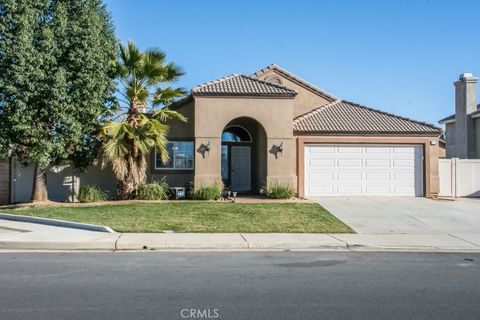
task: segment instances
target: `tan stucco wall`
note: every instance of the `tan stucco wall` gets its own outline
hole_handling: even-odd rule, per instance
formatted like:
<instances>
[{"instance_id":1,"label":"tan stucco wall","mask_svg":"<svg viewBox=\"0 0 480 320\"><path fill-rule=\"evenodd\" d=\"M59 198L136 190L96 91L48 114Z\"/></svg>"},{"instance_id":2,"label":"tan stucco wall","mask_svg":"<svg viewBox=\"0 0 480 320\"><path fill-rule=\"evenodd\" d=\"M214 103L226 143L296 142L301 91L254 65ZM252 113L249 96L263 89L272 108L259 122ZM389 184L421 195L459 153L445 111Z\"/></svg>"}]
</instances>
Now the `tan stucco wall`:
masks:
<instances>
[{"instance_id":1,"label":"tan stucco wall","mask_svg":"<svg viewBox=\"0 0 480 320\"><path fill-rule=\"evenodd\" d=\"M188 187L194 180L194 170L156 170L154 164L154 156L155 152L153 150L147 158L147 181L158 181L165 179L169 186L174 187ZM187 122L183 122L176 120L169 120L167 123L169 126L168 140L181 140L194 141L194 129L195 125L194 108L194 102L191 100L175 108L175 110L183 115L187 118Z\"/></svg>"},{"instance_id":2,"label":"tan stucco wall","mask_svg":"<svg viewBox=\"0 0 480 320\"><path fill-rule=\"evenodd\" d=\"M270 98L266 99L249 97L242 98L210 97L195 97L195 146L196 150L195 157L195 186L198 186L221 180L221 134L227 124L236 118L245 117L254 119L260 123L265 131L267 139L267 155L266 168L268 181L273 180L296 184L295 167L295 145L293 139L293 100L284 98ZM270 151L273 145L278 145L283 142L284 154L278 154L278 159ZM211 145L211 151L203 155L196 151L202 144L206 145L209 141ZM262 148L266 146L256 146Z\"/></svg>"},{"instance_id":3,"label":"tan stucco wall","mask_svg":"<svg viewBox=\"0 0 480 320\"><path fill-rule=\"evenodd\" d=\"M446 158L446 145L441 143L439 143L439 158Z\"/></svg>"},{"instance_id":4,"label":"tan stucco wall","mask_svg":"<svg viewBox=\"0 0 480 320\"><path fill-rule=\"evenodd\" d=\"M168 137L174 139L180 139L187 138L192 139L194 136L194 126L195 122L194 111L194 102L195 101L191 100L180 106L174 109L183 115L187 118L187 122L182 122L178 120L170 120L166 123L170 126Z\"/></svg>"},{"instance_id":5,"label":"tan stucco wall","mask_svg":"<svg viewBox=\"0 0 480 320\"><path fill-rule=\"evenodd\" d=\"M336 143L340 144L344 143L353 144L418 144L423 145L424 151L424 177L425 195L428 197L435 197L439 191L439 154L438 137L412 136L296 136L297 148L298 151L297 158L298 192L299 197L304 197L304 154L305 144L326 143ZM430 141L435 141L434 145L431 145Z\"/></svg>"},{"instance_id":6,"label":"tan stucco wall","mask_svg":"<svg viewBox=\"0 0 480 320\"><path fill-rule=\"evenodd\" d=\"M295 96L294 103L293 117L296 117L328 103L326 99L315 93L303 86L286 78L281 74L273 70L269 70L262 74L257 77L262 80L273 74L279 77L282 81L282 85L295 90L299 93Z\"/></svg>"}]
</instances>

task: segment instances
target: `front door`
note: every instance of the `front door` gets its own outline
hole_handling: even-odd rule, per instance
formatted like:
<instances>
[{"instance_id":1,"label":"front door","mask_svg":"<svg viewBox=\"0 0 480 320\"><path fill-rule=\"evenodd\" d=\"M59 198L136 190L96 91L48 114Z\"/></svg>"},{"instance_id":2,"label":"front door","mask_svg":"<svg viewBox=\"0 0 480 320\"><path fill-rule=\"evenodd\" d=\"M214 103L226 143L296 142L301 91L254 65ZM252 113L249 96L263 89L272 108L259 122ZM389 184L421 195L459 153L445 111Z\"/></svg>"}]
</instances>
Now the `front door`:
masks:
<instances>
[{"instance_id":1,"label":"front door","mask_svg":"<svg viewBox=\"0 0 480 320\"><path fill-rule=\"evenodd\" d=\"M231 190L237 192L251 192L251 146L231 146Z\"/></svg>"}]
</instances>

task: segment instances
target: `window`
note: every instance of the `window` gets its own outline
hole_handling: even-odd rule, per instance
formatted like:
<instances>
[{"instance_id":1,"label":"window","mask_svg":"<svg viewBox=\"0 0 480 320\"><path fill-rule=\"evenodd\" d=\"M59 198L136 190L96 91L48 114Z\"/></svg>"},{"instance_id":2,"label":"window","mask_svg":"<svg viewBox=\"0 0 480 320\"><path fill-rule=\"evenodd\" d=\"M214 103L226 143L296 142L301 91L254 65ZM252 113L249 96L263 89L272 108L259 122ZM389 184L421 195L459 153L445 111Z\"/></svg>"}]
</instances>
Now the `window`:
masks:
<instances>
[{"instance_id":1,"label":"window","mask_svg":"<svg viewBox=\"0 0 480 320\"><path fill-rule=\"evenodd\" d=\"M229 149L228 145L222 145L221 148L221 172L222 180L228 180L229 176L229 162L228 164L229 158L228 153Z\"/></svg>"},{"instance_id":2,"label":"window","mask_svg":"<svg viewBox=\"0 0 480 320\"><path fill-rule=\"evenodd\" d=\"M191 141L173 141L167 143L166 148L169 155L169 160L163 164L160 154L156 150L155 155L155 168L160 170L164 169L181 170L190 170L194 169L194 143Z\"/></svg>"},{"instance_id":3,"label":"window","mask_svg":"<svg viewBox=\"0 0 480 320\"><path fill-rule=\"evenodd\" d=\"M243 128L239 126L231 126L224 130L222 134L222 142L251 142L252 140L250 135L248 131L247 131Z\"/></svg>"}]
</instances>

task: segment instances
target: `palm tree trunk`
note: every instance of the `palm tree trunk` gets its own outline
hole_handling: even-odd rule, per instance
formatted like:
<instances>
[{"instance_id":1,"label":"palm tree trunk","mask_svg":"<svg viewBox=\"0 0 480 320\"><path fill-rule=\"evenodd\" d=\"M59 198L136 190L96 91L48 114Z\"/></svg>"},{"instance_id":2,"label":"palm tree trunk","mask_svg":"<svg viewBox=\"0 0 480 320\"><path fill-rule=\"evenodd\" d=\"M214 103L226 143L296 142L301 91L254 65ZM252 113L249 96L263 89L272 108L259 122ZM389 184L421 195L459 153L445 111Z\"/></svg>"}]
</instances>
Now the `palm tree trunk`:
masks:
<instances>
[{"instance_id":1,"label":"palm tree trunk","mask_svg":"<svg viewBox=\"0 0 480 320\"><path fill-rule=\"evenodd\" d=\"M119 196L121 200L127 200L132 198L133 197L133 193L137 190L136 189L134 182L129 179L124 181L119 181Z\"/></svg>"},{"instance_id":2,"label":"palm tree trunk","mask_svg":"<svg viewBox=\"0 0 480 320\"><path fill-rule=\"evenodd\" d=\"M48 193L46 183L46 170L42 168L37 164L35 164L34 171L34 177L32 193L32 202L37 202L48 201Z\"/></svg>"}]
</instances>

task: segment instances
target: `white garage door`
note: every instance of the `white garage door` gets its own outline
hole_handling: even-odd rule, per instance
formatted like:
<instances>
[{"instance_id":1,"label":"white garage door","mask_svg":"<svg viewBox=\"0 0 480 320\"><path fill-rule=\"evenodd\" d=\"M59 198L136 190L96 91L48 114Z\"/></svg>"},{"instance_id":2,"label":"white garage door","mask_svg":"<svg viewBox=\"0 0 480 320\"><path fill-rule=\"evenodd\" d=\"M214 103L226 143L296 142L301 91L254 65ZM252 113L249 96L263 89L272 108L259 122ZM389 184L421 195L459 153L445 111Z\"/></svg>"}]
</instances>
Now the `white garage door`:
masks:
<instances>
[{"instance_id":1,"label":"white garage door","mask_svg":"<svg viewBox=\"0 0 480 320\"><path fill-rule=\"evenodd\" d=\"M423 149L421 145L365 145L306 145L305 150L305 195L310 197L319 196L423 196Z\"/></svg>"}]
</instances>

